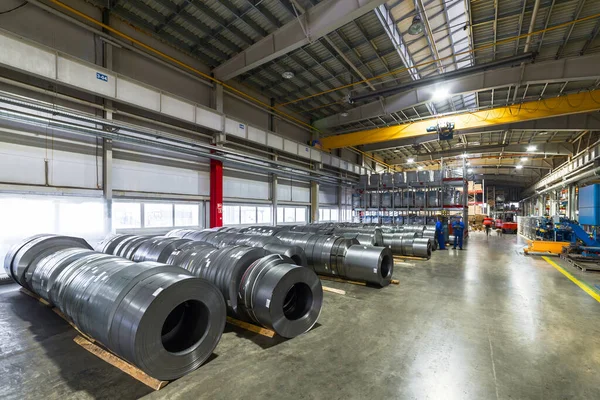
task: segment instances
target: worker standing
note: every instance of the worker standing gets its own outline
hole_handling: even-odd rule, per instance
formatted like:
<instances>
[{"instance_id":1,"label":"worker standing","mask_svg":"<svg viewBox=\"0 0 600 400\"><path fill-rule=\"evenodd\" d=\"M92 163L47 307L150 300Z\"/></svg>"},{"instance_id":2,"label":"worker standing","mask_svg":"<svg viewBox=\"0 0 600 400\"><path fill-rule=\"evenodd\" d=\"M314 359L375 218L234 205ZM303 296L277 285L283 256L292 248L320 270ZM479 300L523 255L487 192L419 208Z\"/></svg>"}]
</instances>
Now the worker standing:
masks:
<instances>
[{"instance_id":1,"label":"worker standing","mask_svg":"<svg viewBox=\"0 0 600 400\"><path fill-rule=\"evenodd\" d=\"M437 239L439 248L439 250L446 250L445 243L445 236L443 230L443 226L440 218L438 216L437 221L435 227L435 235Z\"/></svg>"},{"instance_id":2,"label":"worker standing","mask_svg":"<svg viewBox=\"0 0 600 400\"><path fill-rule=\"evenodd\" d=\"M453 249L456 249L457 245L457 241L460 250L463 250L463 244L464 224L461 219L463 218L457 218L452 224L452 225L454 236L454 242Z\"/></svg>"},{"instance_id":3,"label":"worker standing","mask_svg":"<svg viewBox=\"0 0 600 400\"><path fill-rule=\"evenodd\" d=\"M487 237L489 237L490 232L493 222L493 220L488 216L486 216L483 221L483 224L485 228L486 236Z\"/></svg>"}]
</instances>

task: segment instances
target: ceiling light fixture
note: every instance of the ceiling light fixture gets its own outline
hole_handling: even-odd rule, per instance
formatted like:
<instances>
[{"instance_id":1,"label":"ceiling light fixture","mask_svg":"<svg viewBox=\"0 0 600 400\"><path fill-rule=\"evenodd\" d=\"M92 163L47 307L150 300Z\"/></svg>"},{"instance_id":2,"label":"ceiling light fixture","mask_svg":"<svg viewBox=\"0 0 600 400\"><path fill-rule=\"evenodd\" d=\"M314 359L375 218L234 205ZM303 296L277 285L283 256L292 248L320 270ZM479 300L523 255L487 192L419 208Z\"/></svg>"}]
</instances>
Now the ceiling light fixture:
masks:
<instances>
[{"instance_id":1,"label":"ceiling light fixture","mask_svg":"<svg viewBox=\"0 0 600 400\"><path fill-rule=\"evenodd\" d=\"M473 173L473 169L471 168L470 168L466 171L469 173Z\"/></svg>"},{"instance_id":2,"label":"ceiling light fixture","mask_svg":"<svg viewBox=\"0 0 600 400\"><path fill-rule=\"evenodd\" d=\"M419 166L416 168L420 171L423 170L423 166Z\"/></svg>"},{"instance_id":3,"label":"ceiling light fixture","mask_svg":"<svg viewBox=\"0 0 600 400\"><path fill-rule=\"evenodd\" d=\"M413 35L418 35L424 32L424 25L420 17L418 15L414 17L410 26L408 29L408 34Z\"/></svg>"},{"instance_id":4,"label":"ceiling light fixture","mask_svg":"<svg viewBox=\"0 0 600 400\"><path fill-rule=\"evenodd\" d=\"M282 77L285 79L292 79L294 77L294 73L290 71L286 71L282 73Z\"/></svg>"},{"instance_id":5,"label":"ceiling light fixture","mask_svg":"<svg viewBox=\"0 0 600 400\"><path fill-rule=\"evenodd\" d=\"M521 165L516 165L515 169L516 168L518 170L522 169L524 167Z\"/></svg>"},{"instance_id":6,"label":"ceiling light fixture","mask_svg":"<svg viewBox=\"0 0 600 400\"><path fill-rule=\"evenodd\" d=\"M533 152L537 150L537 147L533 145L531 145L527 147L527 151L529 152Z\"/></svg>"},{"instance_id":7,"label":"ceiling light fixture","mask_svg":"<svg viewBox=\"0 0 600 400\"><path fill-rule=\"evenodd\" d=\"M348 117L349 113L348 115L348 112L342 112L340 115L343 117Z\"/></svg>"},{"instance_id":8,"label":"ceiling light fixture","mask_svg":"<svg viewBox=\"0 0 600 400\"><path fill-rule=\"evenodd\" d=\"M413 163L415 162L414 158L408 158L407 161L408 164Z\"/></svg>"},{"instance_id":9,"label":"ceiling light fixture","mask_svg":"<svg viewBox=\"0 0 600 400\"><path fill-rule=\"evenodd\" d=\"M525 162L529 159L527 157L523 157L519 160L522 162Z\"/></svg>"},{"instance_id":10,"label":"ceiling light fixture","mask_svg":"<svg viewBox=\"0 0 600 400\"><path fill-rule=\"evenodd\" d=\"M544 132L540 132L537 134L542 135L546 135L549 133L546 131Z\"/></svg>"},{"instance_id":11,"label":"ceiling light fixture","mask_svg":"<svg viewBox=\"0 0 600 400\"><path fill-rule=\"evenodd\" d=\"M468 154L466 153L464 153L459 156L462 158L467 158L468 156Z\"/></svg>"},{"instance_id":12,"label":"ceiling light fixture","mask_svg":"<svg viewBox=\"0 0 600 400\"><path fill-rule=\"evenodd\" d=\"M433 92L431 100L434 101L442 101L446 99L450 96L449 90L446 88L442 87L438 88Z\"/></svg>"}]
</instances>

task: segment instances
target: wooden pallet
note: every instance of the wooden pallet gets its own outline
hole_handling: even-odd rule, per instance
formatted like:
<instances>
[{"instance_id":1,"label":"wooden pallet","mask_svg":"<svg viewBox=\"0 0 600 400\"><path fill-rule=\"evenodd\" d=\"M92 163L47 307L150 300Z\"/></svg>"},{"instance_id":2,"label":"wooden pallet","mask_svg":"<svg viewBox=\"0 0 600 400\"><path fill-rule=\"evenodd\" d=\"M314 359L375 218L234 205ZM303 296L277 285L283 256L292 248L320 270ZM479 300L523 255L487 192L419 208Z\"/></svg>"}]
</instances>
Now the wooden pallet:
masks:
<instances>
[{"instance_id":1,"label":"wooden pallet","mask_svg":"<svg viewBox=\"0 0 600 400\"><path fill-rule=\"evenodd\" d=\"M73 339L75 343L96 356L142 383L148 386L154 390L159 390L166 386L169 382L156 379L150 376L141 370L116 355L101 345L95 340L82 332L57 308L53 307L50 303L25 288L20 288L21 292L37 300L41 303L50 308L77 331L78 335Z\"/></svg>"},{"instance_id":2,"label":"wooden pallet","mask_svg":"<svg viewBox=\"0 0 600 400\"><path fill-rule=\"evenodd\" d=\"M321 280L325 280L337 282L355 284L353 285L367 286L367 282L357 281L347 280L345 279L327 276L322 275L318 275ZM392 278L391 283L392 284L399 284L399 280L393 279Z\"/></svg>"},{"instance_id":3,"label":"wooden pallet","mask_svg":"<svg viewBox=\"0 0 600 400\"><path fill-rule=\"evenodd\" d=\"M394 256L394 261L416 260L419 261L427 261L430 259L426 257L407 256Z\"/></svg>"},{"instance_id":4,"label":"wooden pallet","mask_svg":"<svg viewBox=\"0 0 600 400\"><path fill-rule=\"evenodd\" d=\"M263 336L272 338L276 335L275 331L262 327L246 322L227 316L227 322L232 325L242 328L251 332L257 333Z\"/></svg>"}]
</instances>

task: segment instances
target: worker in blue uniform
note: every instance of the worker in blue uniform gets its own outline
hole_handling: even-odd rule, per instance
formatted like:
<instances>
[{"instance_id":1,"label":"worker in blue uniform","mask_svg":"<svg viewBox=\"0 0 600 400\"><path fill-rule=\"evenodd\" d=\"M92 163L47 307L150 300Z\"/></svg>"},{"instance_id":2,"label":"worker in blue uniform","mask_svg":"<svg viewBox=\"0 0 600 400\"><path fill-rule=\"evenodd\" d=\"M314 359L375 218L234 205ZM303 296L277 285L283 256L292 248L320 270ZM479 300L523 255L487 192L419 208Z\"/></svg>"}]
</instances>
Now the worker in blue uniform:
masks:
<instances>
[{"instance_id":1,"label":"worker in blue uniform","mask_svg":"<svg viewBox=\"0 0 600 400\"><path fill-rule=\"evenodd\" d=\"M439 250L446 250L445 243L445 238L443 230L443 226L440 218L437 218L437 221L435 227L435 235L437 239L438 243L438 246Z\"/></svg>"},{"instance_id":2,"label":"worker in blue uniform","mask_svg":"<svg viewBox=\"0 0 600 400\"><path fill-rule=\"evenodd\" d=\"M457 241L458 243L459 249L462 250L463 248L463 239L464 229L465 227L463 221L462 223L462 218L458 218L453 221L452 225L454 236L454 242L453 249L456 249L457 245Z\"/></svg>"}]
</instances>

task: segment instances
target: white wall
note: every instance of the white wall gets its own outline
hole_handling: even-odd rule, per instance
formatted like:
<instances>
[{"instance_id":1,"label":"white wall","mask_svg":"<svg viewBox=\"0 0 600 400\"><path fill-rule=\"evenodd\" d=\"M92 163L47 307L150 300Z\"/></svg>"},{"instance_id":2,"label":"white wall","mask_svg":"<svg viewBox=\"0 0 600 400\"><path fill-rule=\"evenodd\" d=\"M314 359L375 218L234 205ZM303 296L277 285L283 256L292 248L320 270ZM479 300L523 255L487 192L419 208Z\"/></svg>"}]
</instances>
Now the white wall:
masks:
<instances>
[{"instance_id":1,"label":"white wall","mask_svg":"<svg viewBox=\"0 0 600 400\"><path fill-rule=\"evenodd\" d=\"M337 205L338 200L337 192L338 188L334 186L329 186L319 185L319 204L333 204Z\"/></svg>"},{"instance_id":2,"label":"white wall","mask_svg":"<svg viewBox=\"0 0 600 400\"><path fill-rule=\"evenodd\" d=\"M278 201L303 202L305 203L310 202L310 185L300 182L294 181L293 182L288 179L283 178L279 177L278 182L277 191Z\"/></svg>"},{"instance_id":3,"label":"white wall","mask_svg":"<svg viewBox=\"0 0 600 400\"><path fill-rule=\"evenodd\" d=\"M48 159L48 186L61 186L96 189L102 186L102 159L91 155L78 153L54 150L50 147L44 148L14 144L0 141L0 182L39 185L45 185L45 160Z\"/></svg>"},{"instance_id":4,"label":"white wall","mask_svg":"<svg viewBox=\"0 0 600 400\"><path fill-rule=\"evenodd\" d=\"M117 159L113 159L113 189L118 190L163 193L198 195L209 195L209 172L139 162Z\"/></svg>"}]
</instances>

